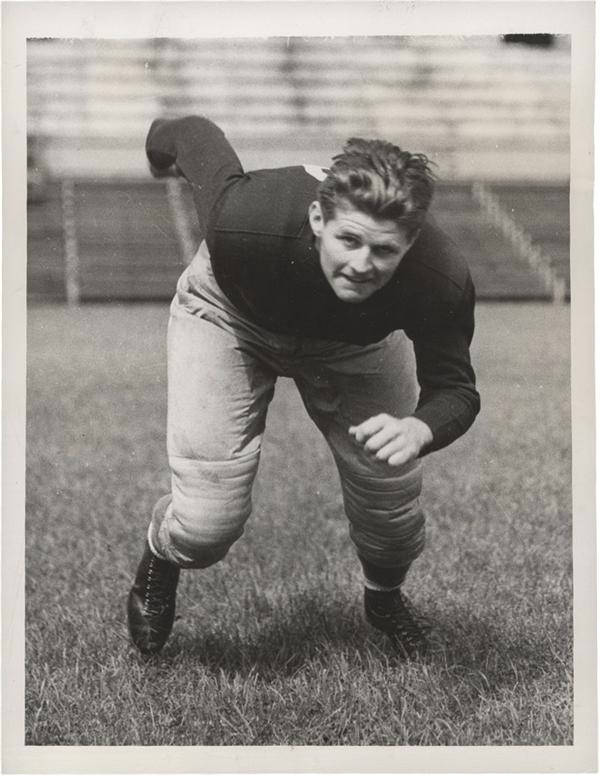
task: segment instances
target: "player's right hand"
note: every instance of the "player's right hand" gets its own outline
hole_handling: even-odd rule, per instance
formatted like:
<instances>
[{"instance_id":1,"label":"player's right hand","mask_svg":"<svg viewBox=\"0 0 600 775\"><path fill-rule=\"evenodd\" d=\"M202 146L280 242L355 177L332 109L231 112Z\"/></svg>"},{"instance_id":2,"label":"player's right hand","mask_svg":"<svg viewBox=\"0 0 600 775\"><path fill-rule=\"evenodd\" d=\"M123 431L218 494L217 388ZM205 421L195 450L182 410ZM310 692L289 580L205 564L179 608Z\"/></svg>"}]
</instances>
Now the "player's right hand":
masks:
<instances>
[{"instance_id":1,"label":"player's right hand","mask_svg":"<svg viewBox=\"0 0 600 775\"><path fill-rule=\"evenodd\" d=\"M176 164L176 154L169 144L165 144L165 138L160 139L161 131L163 127L167 127L170 122L168 120L159 118L153 121L148 132L145 145L146 155L150 172L154 178L176 177L180 174L179 170L175 170Z\"/></svg>"}]
</instances>

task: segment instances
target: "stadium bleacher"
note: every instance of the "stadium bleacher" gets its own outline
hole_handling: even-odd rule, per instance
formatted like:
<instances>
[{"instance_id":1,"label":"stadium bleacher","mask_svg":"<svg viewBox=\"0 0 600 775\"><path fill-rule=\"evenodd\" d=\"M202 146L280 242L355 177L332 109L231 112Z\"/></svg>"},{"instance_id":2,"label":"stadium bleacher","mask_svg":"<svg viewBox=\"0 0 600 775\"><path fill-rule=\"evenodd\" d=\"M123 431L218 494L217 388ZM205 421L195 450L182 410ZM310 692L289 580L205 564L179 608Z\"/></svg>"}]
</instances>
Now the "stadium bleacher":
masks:
<instances>
[{"instance_id":1,"label":"stadium bleacher","mask_svg":"<svg viewBox=\"0 0 600 775\"><path fill-rule=\"evenodd\" d=\"M480 298L551 299L548 282L532 264L527 262L473 195L471 183L483 181L547 257L552 273L569 283L568 213L570 52L567 38L545 47L510 45L493 36L468 38L391 36L374 38L298 38L174 40L28 40L28 133L35 155L31 171L45 170L48 182L28 204L28 298L65 299L65 229L71 237L71 280L76 279L76 299L166 299L172 294L175 279L190 256L189 242L199 239L191 201L184 187L177 198L165 183L149 180L142 144L152 118L202 112L223 126L247 168L300 163L326 164L348 135L383 136L413 150L425 151L438 164L441 179L434 214L463 249L472 267ZM63 180L68 182L74 198L71 212L65 208Z\"/></svg>"},{"instance_id":2,"label":"stadium bleacher","mask_svg":"<svg viewBox=\"0 0 600 775\"><path fill-rule=\"evenodd\" d=\"M221 125L238 147L269 148L274 138L292 149L335 149L348 133L376 134L440 157L452 177L471 177L479 159L486 160L478 175L503 177L521 171L523 154L528 154L528 173L539 179L550 172L557 177L568 175L569 101L570 56L566 40L550 50L505 45L494 36L468 38L396 37L367 38L297 38L127 41L115 40L30 40L28 44L29 133L44 139L49 165L68 175L114 175L115 168L132 175L144 175L145 165L140 143L150 120L157 115L207 114ZM555 163L548 166L548 154Z\"/></svg>"}]
</instances>

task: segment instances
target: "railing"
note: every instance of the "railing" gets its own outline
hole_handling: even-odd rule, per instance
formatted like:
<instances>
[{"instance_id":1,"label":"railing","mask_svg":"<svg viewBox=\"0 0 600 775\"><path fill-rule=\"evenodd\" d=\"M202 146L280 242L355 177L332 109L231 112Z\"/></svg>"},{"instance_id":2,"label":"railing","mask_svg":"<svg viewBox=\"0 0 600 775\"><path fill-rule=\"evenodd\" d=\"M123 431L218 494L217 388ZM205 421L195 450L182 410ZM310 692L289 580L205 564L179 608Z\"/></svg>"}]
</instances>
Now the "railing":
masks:
<instances>
[{"instance_id":1,"label":"railing","mask_svg":"<svg viewBox=\"0 0 600 775\"><path fill-rule=\"evenodd\" d=\"M475 182L472 187L473 195L496 228L500 229L504 237L513 247L520 258L531 266L534 271L538 274L546 289L555 303L564 302L567 297L567 288L565 280L554 269L551 259L533 239L526 229L519 225L511 214L502 205L498 197L481 182Z\"/></svg>"}]
</instances>

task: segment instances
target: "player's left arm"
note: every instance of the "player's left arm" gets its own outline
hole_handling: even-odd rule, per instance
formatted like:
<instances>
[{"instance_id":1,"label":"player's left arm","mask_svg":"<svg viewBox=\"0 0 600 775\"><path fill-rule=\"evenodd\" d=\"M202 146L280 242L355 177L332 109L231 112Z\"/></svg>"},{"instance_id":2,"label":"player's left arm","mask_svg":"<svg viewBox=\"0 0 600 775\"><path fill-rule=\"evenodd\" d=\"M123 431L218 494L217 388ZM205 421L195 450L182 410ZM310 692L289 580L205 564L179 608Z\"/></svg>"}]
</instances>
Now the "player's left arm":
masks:
<instances>
[{"instance_id":1,"label":"player's left arm","mask_svg":"<svg viewBox=\"0 0 600 775\"><path fill-rule=\"evenodd\" d=\"M400 466L414 459L449 445L468 430L480 409L480 400L470 356L470 349L474 328L474 291L470 280L461 302L446 318L443 324L433 327L426 332L407 332L412 339L415 352L420 393L417 407L410 417L399 418L384 414L374 416L348 430L354 439L378 459L394 466Z\"/></svg>"}]
</instances>

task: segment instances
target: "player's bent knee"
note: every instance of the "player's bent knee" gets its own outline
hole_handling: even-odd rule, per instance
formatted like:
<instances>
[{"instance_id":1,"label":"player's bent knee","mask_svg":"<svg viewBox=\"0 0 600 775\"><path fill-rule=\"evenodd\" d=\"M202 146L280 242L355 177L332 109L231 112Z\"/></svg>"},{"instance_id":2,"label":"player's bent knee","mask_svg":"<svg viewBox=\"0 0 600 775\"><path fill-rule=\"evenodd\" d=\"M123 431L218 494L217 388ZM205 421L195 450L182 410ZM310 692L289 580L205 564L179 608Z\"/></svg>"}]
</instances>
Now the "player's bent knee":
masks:
<instances>
[{"instance_id":1,"label":"player's bent knee","mask_svg":"<svg viewBox=\"0 0 600 775\"><path fill-rule=\"evenodd\" d=\"M380 470L372 475L357 474L353 472L341 471L342 486L346 511L351 521L383 522L384 524L393 523L400 529L406 519L410 520L412 513L418 511L418 503L422 487L422 466L418 463L395 473L386 469Z\"/></svg>"},{"instance_id":2,"label":"player's bent knee","mask_svg":"<svg viewBox=\"0 0 600 775\"><path fill-rule=\"evenodd\" d=\"M224 557L233 543L241 536L252 508L251 493L258 464L258 453L232 460L213 462L182 459L171 459L172 477L172 503L161 527L161 545L166 547L165 554L176 561L180 566L201 568L210 566Z\"/></svg>"},{"instance_id":3,"label":"player's bent knee","mask_svg":"<svg viewBox=\"0 0 600 775\"><path fill-rule=\"evenodd\" d=\"M234 534L224 535L215 535L198 529L195 523L181 519L174 513L167 521L165 525L165 531L168 535L167 542L169 555L182 567L193 568L203 568L211 566L224 558L231 546L242 534L243 528Z\"/></svg>"},{"instance_id":4,"label":"player's bent knee","mask_svg":"<svg viewBox=\"0 0 600 775\"><path fill-rule=\"evenodd\" d=\"M350 522L350 535L361 556L377 565L388 567L410 564L423 551L425 540L425 518L420 506L419 498L421 491L422 477L421 464L409 467L398 473L384 473L374 476L344 476L343 483L345 509Z\"/></svg>"}]
</instances>

